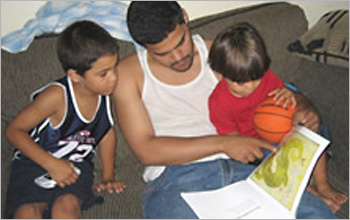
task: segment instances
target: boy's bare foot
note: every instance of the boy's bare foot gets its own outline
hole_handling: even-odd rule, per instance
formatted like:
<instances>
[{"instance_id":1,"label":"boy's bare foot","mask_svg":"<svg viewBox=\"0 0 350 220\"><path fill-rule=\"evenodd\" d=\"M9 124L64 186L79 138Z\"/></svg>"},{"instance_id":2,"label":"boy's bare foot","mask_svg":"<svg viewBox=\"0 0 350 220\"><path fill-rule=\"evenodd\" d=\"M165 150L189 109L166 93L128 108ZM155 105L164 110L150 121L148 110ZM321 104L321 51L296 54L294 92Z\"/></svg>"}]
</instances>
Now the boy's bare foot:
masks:
<instances>
[{"instance_id":1,"label":"boy's bare foot","mask_svg":"<svg viewBox=\"0 0 350 220\"><path fill-rule=\"evenodd\" d=\"M319 197L329 206L333 213L335 213L341 209L341 206L339 205L333 200L325 197L320 194L319 193Z\"/></svg>"},{"instance_id":2,"label":"boy's bare foot","mask_svg":"<svg viewBox=\"0 0 350 220\"><path fill-rule=\"evenodd\" d=\"M334 199L326 197L326 196L317 191L313 188L310 186L307 187L308 191L309 191L320 198L321 199L329 206L333 213L335 213L341 209L341 205L345 203L348 199L348 196L345 195L335 190L331 187L331 189L337 193L342 195L343 200L340 200L344 202L340 203L336 202ZM343 198L344 196L345 198L345 199Z\"/></svg>"},{"instance_id":3,"label":"boy's bare foot","mask_svg":"<svg viewBox=\"0 0 350 220\"><path fill-rule=\"evenodd\" d=\"M328 184L326 185L318 186L317 189L320 194L326 198L333 200L336 204L340 206L344 204L347 200L348 201L349 196L342 193L336 190L331 186Z\"/></svg>"}]
</instances>

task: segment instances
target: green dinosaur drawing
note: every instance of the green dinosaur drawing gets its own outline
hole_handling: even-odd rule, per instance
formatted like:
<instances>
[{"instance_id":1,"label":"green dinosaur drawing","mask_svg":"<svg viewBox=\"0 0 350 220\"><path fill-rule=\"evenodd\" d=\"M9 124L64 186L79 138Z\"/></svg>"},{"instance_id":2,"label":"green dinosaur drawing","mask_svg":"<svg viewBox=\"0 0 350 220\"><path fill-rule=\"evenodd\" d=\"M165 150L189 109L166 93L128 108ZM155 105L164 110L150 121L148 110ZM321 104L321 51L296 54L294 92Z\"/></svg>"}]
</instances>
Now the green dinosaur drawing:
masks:
<instances>
[{"instance_id":1,"label":"green dinosaur drawing","mask_svg":"<svg viewBox=\"0 0 350 220\"><path fill-rule=\"evenodd\" d=\"M263 178L266 184L270 187L275 188L280 186L284 183L284 187L288 182L288 168L290 160L295 161L299 160L301 158L303 151L303 144L297 137L288 141L283 147L282 152L274 157L269 157L265 163L261 166L256 174L257 179ZM273 164L275 159L276 161L275 170L272 169Z\"/></svg>"}]
</instances>

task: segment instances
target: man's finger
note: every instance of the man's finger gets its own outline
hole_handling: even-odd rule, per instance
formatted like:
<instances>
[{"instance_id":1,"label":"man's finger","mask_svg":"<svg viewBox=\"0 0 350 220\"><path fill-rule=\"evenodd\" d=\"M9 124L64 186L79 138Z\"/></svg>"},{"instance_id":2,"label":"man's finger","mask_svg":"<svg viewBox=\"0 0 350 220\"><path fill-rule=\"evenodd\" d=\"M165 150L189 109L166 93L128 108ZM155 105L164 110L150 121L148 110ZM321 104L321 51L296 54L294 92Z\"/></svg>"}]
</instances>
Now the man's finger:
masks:
<instances>
[{"instance_id":1,"label":"man's finger","mask_svg":"<svg viewBox=\"0 0 350 220\"><path fill-rule=\"evenodd\" d=\"M277 151L276 150L276 148L271 144L265 141L259 141L261 142L260 145L257 145L261 148L264 148L273 152Z\"/></svg>"},{"instance_id":2,"label":"man's finger","mask_svg":"<svg viewBox=\"0 0 350 220\"><path fill-rule=\"evenodd\" d=\"M254 156L253 160L250 160L250 162L255 161L257 159L259 159L263 157L263 153L259 147L257 149L256 147L254 151L253 152Z\"/></svg>"},{"instance_id":3,"label":"man's finger","mask_svg":"<svg viewBox=\"0 0 350 220\"><path fill-rule=\"evenodd\" d=\"M305 118L305 113L298 111L294 114L293 120L292 118L292 126L295 127L299 125L300 124L305 124L304 120Z\"/></svg>"}]
</instances>

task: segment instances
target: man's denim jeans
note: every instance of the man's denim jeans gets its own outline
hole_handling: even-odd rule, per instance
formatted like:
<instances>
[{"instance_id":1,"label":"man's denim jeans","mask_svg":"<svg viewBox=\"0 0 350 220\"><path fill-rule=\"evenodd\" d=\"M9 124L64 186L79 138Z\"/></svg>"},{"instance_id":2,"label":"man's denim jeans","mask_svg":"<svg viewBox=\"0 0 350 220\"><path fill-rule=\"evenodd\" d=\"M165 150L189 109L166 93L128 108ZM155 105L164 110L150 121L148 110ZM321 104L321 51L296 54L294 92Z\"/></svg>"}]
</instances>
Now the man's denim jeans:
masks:
<instances>
[{"instance_id":1,"label":"man's denim jeans","mask_svg":"<svg viewBox=\"0 0 350 220\"><path fill-rule=\"evenodd\" d=\"M193 219L198 218L195 214L183 199L179 193L183 192L200 191L217 189L237 181L246 179L255 168L254 165L245 164L230 160L217 160L213 161L183 165L176 165L168 166L161 176L153 181L149 182L148 186L144 194L142 204L143 213L145 218L157 218L168 219L179 218L184 219L188 218ZM305 191L299 206L296 217L305 219L309 218L316 219L331 219L336 217L325 202L312 194Z\"/></svg>"}]
</instances>

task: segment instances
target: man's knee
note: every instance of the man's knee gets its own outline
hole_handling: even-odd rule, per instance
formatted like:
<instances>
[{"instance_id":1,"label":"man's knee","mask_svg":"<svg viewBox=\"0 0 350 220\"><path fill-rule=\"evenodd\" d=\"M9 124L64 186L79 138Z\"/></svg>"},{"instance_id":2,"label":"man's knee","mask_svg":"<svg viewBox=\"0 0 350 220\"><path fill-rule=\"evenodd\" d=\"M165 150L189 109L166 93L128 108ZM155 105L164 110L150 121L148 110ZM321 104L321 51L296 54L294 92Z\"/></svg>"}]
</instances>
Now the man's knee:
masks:
<instances>
[{"instance_id":1,"label":"man's knee","mask_svg":"<svg viewBox=\"0 0 350 220\"><path fill-rule=\"evenodd\" d=\"M72 194L65 194L57 198L53 205L52 210L52 218L78 218L80 215L81 203L80 199L76 196Z\"/></svg>"}]
</instances>

